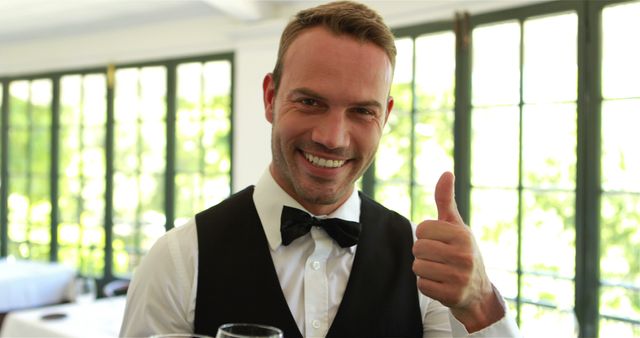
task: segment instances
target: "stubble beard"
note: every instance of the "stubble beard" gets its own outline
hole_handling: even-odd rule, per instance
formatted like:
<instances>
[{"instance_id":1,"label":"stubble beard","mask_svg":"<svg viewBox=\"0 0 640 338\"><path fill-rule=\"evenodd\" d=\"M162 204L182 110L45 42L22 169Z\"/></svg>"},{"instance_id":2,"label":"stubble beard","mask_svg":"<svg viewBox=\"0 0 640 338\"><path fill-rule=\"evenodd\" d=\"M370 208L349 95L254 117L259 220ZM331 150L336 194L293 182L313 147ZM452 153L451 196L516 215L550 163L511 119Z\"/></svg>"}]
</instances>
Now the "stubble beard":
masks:
<instances>
[{"instance_id":1,"label":"stubble beard","mask_svg":"<svg viewBox=\"0 0 640 338\"><path fill-rule=\"evenodd\" d=\"M338 203L347 194L353 191L355 180L351 179L346 185L340 186L336 189L328 190L326 184L331 184L332 182L306 176L304 177L296 177L303 175L295 162L295 154L296 150L290 150L293 155L290 159L294 163L287 163L288 158L283 154L290 149L286 149L286 145L280 143L280 140L273 131L272 125L272 157L273 173L277 181L285 185L283 189L295 199L310 205L332 205Z\"/></svg>"}]
</instances>

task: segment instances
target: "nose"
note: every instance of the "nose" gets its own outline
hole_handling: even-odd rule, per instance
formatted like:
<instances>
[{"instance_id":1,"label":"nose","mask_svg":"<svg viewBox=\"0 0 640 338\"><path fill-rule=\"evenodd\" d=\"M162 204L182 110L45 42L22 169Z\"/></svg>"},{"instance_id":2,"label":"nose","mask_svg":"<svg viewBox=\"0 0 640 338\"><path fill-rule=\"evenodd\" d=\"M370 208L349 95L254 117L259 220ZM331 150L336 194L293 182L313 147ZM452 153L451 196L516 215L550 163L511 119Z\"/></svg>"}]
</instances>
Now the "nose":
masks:
<instances>
[{"instance_id":1,"label":"nose","mask_svg":"<svg viewBox=\"0 0 640 338\"><path fill-rule=\"evenodd\" d=\"M348 121L346 111L336 109L332 109L323 114L321 119L319 119L318 123L314 128L312 132L312 139L313 141L322 145L329 149L336 149L348 147L350 142Z\"/></svg>"}]
</instances>

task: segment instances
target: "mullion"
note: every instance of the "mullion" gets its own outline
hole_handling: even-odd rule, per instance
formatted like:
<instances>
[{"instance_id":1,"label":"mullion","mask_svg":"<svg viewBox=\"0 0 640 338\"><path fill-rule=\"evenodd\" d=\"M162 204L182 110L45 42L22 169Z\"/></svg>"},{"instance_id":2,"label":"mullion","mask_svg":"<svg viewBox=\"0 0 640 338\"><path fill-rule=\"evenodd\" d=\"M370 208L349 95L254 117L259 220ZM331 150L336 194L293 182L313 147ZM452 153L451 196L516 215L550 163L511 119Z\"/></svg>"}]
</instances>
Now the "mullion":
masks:
<instances>
[{"instance_id":1,"label":"mullion","mask_svg":"<svg viewBox=\"0 0 640 338\"><path fill-rule=\"evenodd\" d=\"M518 111L519 117L518 124L518 171L517 194L518 201L517 224L517 269L517 293L516 302L517 310L516 321L520 325L522 317L522 304L523 280L524 276L522 263L523 233L523 214L524 210L523 197L524 190L523 185L523 145L524 135L523 131L524 127L523 122L524 98L524 26L524 18L518 20L520 34L519 53L519 94Z\"/></svg>"},{"instance_id":2,"label":"mullion","mask_svg":"<svg viewBox=\"0 0 640 338\"><path fill-rule=\"evenodd\" d=\"M105 258L103 275L107 282L113 278L113 221L114 211L113 204L114 168L115 138L114 134L115 130L114 104L115 100L115 90L114 86L115 72L115 67L111 65L107 68L105 76L106 90L106 133L104 141L105 145L105 190L104 197L105 201L104 216L104 230L105 234L104 253Z\"/></svg>"},{"instance_id":3,"label":"mullion","mask_svg":"<svg viewBox=\"0 0 640 338\"><path fill-rule=\"evenodd\" d=\"M59 144L60 110L60 77L56 76L51 79L52 83L51 119L51 157L50 161L51 165L50 180L50 196L51 210L50 217L51 221L50 240L50 260L54 262L58 260L58 215L59 211L58 206L58 177L59 173L58 169L59 161Z\"/></svg>"},{"instance_id":4,"label":"mullion","mask_svg":"<svg viewBox=\"0 0 640 338\"><path fill-rule=\"evenodd\" d=\"M165 220L165 230L168 231L174 227L175 215L175 202L176 150L176 136L177 94L177 71L178 63L171 62L165 65L166 70L166 115L165 119L166 127L166 164L164 180L165 196L164 204Z\"/></svg>"},{"instance_id":5,"label":"mullion","mask_svg":"<svg viewBox=\"0 0 640 338\"><path fill-rule=\"evenodd\" d=\"M601 24L600 17L602 8L595 2L583 1L578 8L578 69L590 71L581 71L578 75L578 113L576 193L576 265L575 310L579 323L581 337L597 337L599 330L599 269L600 255L599 242L601 183L600 185L601 131L600 111L601 99Z\"/></svg>"},{"instance_id":6,"label":"mullion","mask_svg":"<svg viewBox=\"0 0 640 338\"><path fill-rule=\"evenodd\" d=\"M204 126L207 120L206 114L204 114L206 104L204 103L205 97L205 82L204 69L206 66L206 64L202 62L200 69L200 86L199 101L200 123L200 129L198 134L198 148L200 156L198 166L199 164L200 183L203 187L207 176L205 162L206 156L206 152L202 144L202 141L204 137ZM203 188L199 189L197 196L196 193L198 203L202 203L205 208L204 201Z\"/></svg>"}]
</instances>

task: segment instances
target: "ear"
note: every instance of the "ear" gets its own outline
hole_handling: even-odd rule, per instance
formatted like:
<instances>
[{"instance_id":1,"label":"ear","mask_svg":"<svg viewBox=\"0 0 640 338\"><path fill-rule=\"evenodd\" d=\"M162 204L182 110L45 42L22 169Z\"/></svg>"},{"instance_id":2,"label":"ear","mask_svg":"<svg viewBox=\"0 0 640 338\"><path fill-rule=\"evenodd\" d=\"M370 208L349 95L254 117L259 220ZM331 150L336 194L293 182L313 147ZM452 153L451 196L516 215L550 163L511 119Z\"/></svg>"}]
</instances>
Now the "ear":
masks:
<instances>
[{"instance_id":1,"label":"ear","mask_svg":"<svg viewBox=\"0 0 640 338\"><path fill-rule=\"evenodd\" d=\"M392 96L390 96L388 97L387 108L384 123L383 125L386 125L387 122L390 114L394 105L394 100Z\"/></svg>"},{"instance_id":2,"label":"ear","mask_svg":"<svg viewBox=\"0 0 640 338\"><path fill-rule=\"evenodd\" d=\"M263 82L263 99L265 110L265 116L267 120L271 123L273 123L274 112L273 111L274 107L275 93L275 85L272 72L265 75Z\"/></svg>"}]
</instances>

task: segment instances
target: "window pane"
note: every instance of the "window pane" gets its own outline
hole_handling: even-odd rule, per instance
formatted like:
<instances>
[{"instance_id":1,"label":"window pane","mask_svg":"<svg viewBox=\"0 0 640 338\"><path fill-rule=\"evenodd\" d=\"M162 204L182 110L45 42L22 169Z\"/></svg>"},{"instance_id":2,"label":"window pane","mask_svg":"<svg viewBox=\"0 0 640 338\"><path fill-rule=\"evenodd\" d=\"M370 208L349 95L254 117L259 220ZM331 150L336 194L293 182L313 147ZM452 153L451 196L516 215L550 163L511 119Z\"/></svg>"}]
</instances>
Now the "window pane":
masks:
<instances>
[{"instance_id":1,"label":"window pane","mask_svg":"<svg viewBox=\"0 0 640 338\"><path fill-rule=\"evenodd\" d=\"M412 111L413 101L412 85L413 81L413 41L409 38L405 38L396 40L397 55L396 60L396 68L394 72L394 77L391 92L394 99L394 105L393 109L394 113L409 113Z\"/></svg>"},{"instance_id":2,"label":"window pane","mask_svg":"<svg viewBox=\"0 0 640 338\"><path fill-rule=\"evenodd\" d=\"M475 235L479 245L490 276L500 277L492 280L504 296L516 298L517 294L517 283L509 284L513 281L511 277L500 273L504 271L515 271L517 266L518 246L518 230L517 225L518 203L518 196L516 190L482 189L477 188L472 190L471 197L471 210L469 224Z\"/></svg>"},{"instance_id":3,"label":"window pane","mask_svg":"<svg viewBox=\"0 0 640 338\"><path fill-rule=\"evenodd\" d=\"M523 195L523 203L522 258L523 270L559 276L569 279L574 278L575 264L575 243L574 210L575 200L573 192L524 191ZM537 292L550 292L541 287Z\"/></svg>"},{"instance_id":4,"label":"window pane","mask_svg":"<svg viewBox=\"0 0 640 338\"><path fill-rule=\"evenodd\" d=\"M11 83L9 89L9 136L8 153L9 157L8 206L8 214L9 254L21 258L39 260L49 260L49 254L51 211L50 195L51 133L50 129L51 119L52 83L46 78L30 81L16 81Z\"/></svg>"},{"instance_id":5,"label":"window pane","mask_svg":"<svg viewBox=\"0 0 640 338\"><path fill-rule=\"evenodd\" d=\"M640 194L606 193L602 195L601 220L601 249L600 270L602 284L610 286L601 290L601 313L640 321L640 258L640 222Z\"/></svg>"},{"instance_id":6,"label":"window pane","mask_svg":"<svg viewBox=\"0 0 640 338\"><path fill-rule=\"evenodd\" d=\"M453 170L453 149L454 147L453 136L454 111L443 111L445 112L422 113L420 112L416 113L416 122L414 129L416 142L415 147L415 179L418 185L435 189L435 185L443 172Z\"/></svg>"},{"instance_id":7,"label":"window pane","mask_svg":"<svg viewBox=\"0 0 640 338\"><path fill-rule=\"evenodd\" d=\"M454 117L453 110L448 112L416 113L416 123L414 127L415 143L415 157L414 161L415 171L415 179L414 194L412 202L414 204L412 220L419 222L427 218L437 218L437 212L434 197L435 185L444 171L453 171L453 141L452 128Z\"/></svg>"},{"instance_id":8,"label":"window pane","mask_svg":"<svg viewBox=\"0 0 640 338\"><path fill-rule=\"evenodd\" d=\"M402 215L410 215L410 210L411 204L408 184L399 183L401 184L383 183L380 182L376 184L375 196L378 202Z\"/></svg>"},{"instance_id":9,"label":"window pane","mask_svg":"<svg viewBox=\"0 0 640 338\"><path fill-rule=\"evenodd\" d=\"M601 318L599 325L599 337L631 337L635 338L640 336L640 325L628 323L616 320L610 320L605 318Z\"/></svg>"},{"instance_id":10,"label":"window pane","mask_svg":"<svg viewBox=\"0 0 640 338\"><path fill-rule=\"evenodd\" d=\"M453 131L454 115L455 61L455 35L450 31L422 35L416 39L416 72L415 76L416 100L415 124L413 128L414 136L414 195L412 200L414 214L410 216L414 221L418 222L426 218L436 218L437 214L433 193L438 179L444 171L453 171L453 152L454 142Z\"/></svg>"},{"instance_id":11,"label":"window pane","mask_svg":"<svg viewBox=\"0 0 640 338\"><path fill-rule=\"evenodd\" d=\"M602 106L602 188L608 191L612 190L640 192L640 153L637 148L640 143L640 134L637 129L640 124L640 99L634 99L625 100L605 101Z\"/></svg>"},{"instance_id":12,"label":"window pane","mask_svg":"<svg viewBox=\"0 0 640 338\"><path fill-rule=\"evenodd\" d=\"M602 80L603 86L602 91L604 98L640 97L640 87L637 81L640 77L640 44L636 43L635 36L640 30L640 2L635 1L625 4L605 7L602 13Z\"/></svg>"},{"instance_id":13,"label":"window pane","mask_svg":"<svg viewBox=\"0 0 640 338\"><path fill-rule=\"evenodd\" d=\"M473 47L472 102L474 106L516 104L520 101L519 87L520 89L520 26L516 21L482 26L473 30Z\"/></svg>"},{"instance_id":14,"label":"window pane","mask_svg":"<svg viewBox=\"0 0 640 338\"><path fill-rule=\"evenodd\" d=\"M106 101L106 80L104 74L92 74L87 76L71 75L62 77L60 92L61 96L60 119L61 123L59 159L60 167L58 181L59 190L58 205L60 210L58 231L59 249L59 261L77 267L80 274L101 277L103 269L104 233L105 159Z\"/></svg>"},{"instance_id":15,"label":"window pane","mask_svg":"<svg viewBox=\"0 0 640 338\"><path fill-rule=\"evenodd\" d=\"M397 112L389 114L389 119L384 133L382 138L376 158L376 177L378 181L386 182L387 181L401 181L408 185L410 179L411 161L411 115Z\"/></svg>"},{"instance_id":16,"label":"window pane","mask_svg":"<svg viewBox=\"0 0 640 338\"><path fill-rule=\"evenodd\" d=\"M415 77L418 110L452 110L454 103L455 73L455 35L451 32L445 32L433 34L423 35L416 39L416 72Z\"/></svg>"},{"instance_id":17,"label":"window pane","mask_svg":"<svg viewBox=\"0 0 640 338\"><path fill-rule=\"evenodd\" d=\"M204 63L197 62L180 64L177 69L177 80L178 102L176 133L176 172L175 182L176 196L174 225L179 226L196 213L219 202L230 194L230 145L231 65L229 61L213 61Z\"/></svg>"},{"instance_id":18,"label":"window pane","mask_svg":"<svg viewBox=\"0 0 640 338\"><path fill-rule=\"evenodd\" d=\"M426 187L426 188L422 185L414 186L413 191L412 201L414 210L411 219L417 224L427 219L437 219L438 216L437 211L437 207L435 203L434 187Z\"/></svg>"},{"instance_id":19,"label":"window pane","mask_svg":"<svg viewBox=\"0 0 640 338\"><path fill-rule=\"evenodd\" d=\"M471 180L473 186L498 187L517 187L518 183L519 148L519 117L518 106L512 107L499 107L487 109L473 109L472 114L472 149Z\"/></svg>"},{"instance_id":20,"label":"window pane","mask_svg":"<svg viewBox=\"0 0 640 338\"><path fill-rule=\"evenodd\" d=\"M528 103L556 102L565 101L575 101L577 94L577 17L575 13L525 20L524 28L524 101Z\"/></svg>"},{"instance_id":21,"label":"window pane","mask_svg":"<svg viewBox=\"0 0 640 338\"><path fill-rule=\"evenodd\" d=\"M574 189L575 185L576 174L577 124L576 104L543 104L541 105L525 105L523 112L523 185L530 187Z\"/></svg>"},{"instance_id":22,"label":"window pane","mask_svg":"<svg viewBox=\"0 0 640 338\"><path fill-rule=\"evenodd\" d=\"M526 304L522 306L522 314L520 328L522 332L526 332L528 337L578 337L579 328L575 317L572 310L551 308ZM569 293L573 294L573 290L568 290ZM554 289L559 291L553 293L559 293L563 291ZM547 287L555 287L552 284ZM568 288L563 288L566 292Z\"/></svg>"},{"instance_id":23,"label":"window pane","mask_svg":"<svg viewBox=\"0 0 640 338\"><path fill-rule=\"evenodd\" d=\"M602 134L601 181L603 193L601 197L600 216L600 275L601 279L600 298L600 336L633 337L640 336L640 233L640 176L640 156L636 147L640 142L636 126L640 123L640 89L637 84L637 79L640 75L640 47L633 41L632 32L640 30L640 23L637 19L640 15L640 2L635 1L604 7L602 14L602 91L604 99L601 108Z\"/></svg>"},{"instance_id":24,"label":"window pane","mask_svg":"<svg viewBox=\"0 0 640 338\"><path fill-rule=\"evenodd\" d=\"M164 172L166 156L166 70L164 66L153 67L118 69L116 73L115 100L115 124L114 203L114 238L113 242L114 254L114 274L130 274L140 258L165 230L164 204Z\"/></svg>"}]
</instances>

